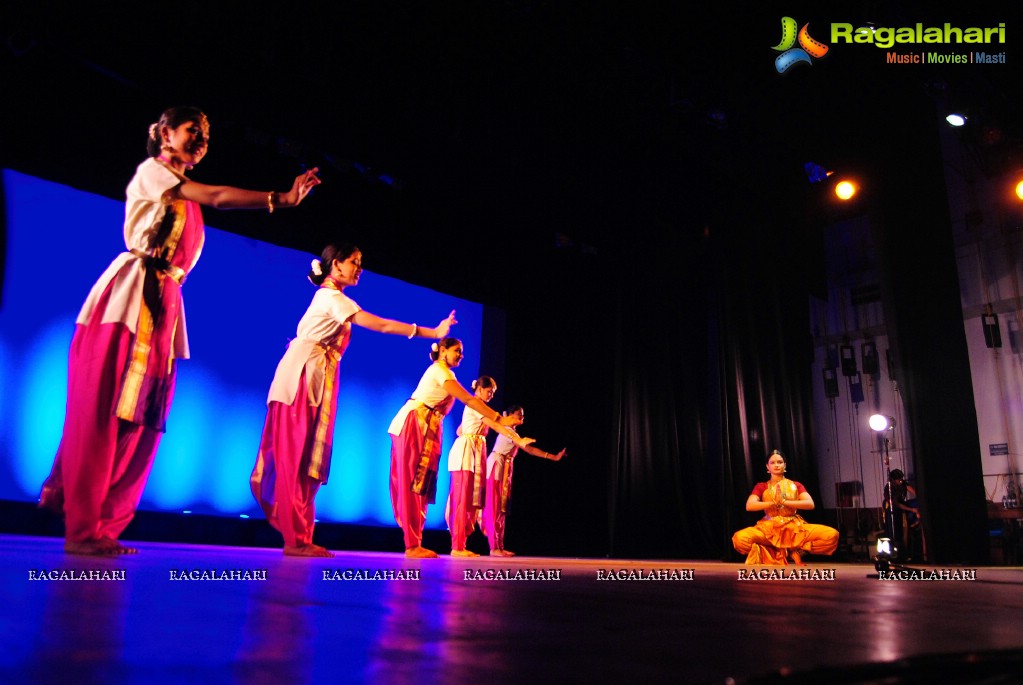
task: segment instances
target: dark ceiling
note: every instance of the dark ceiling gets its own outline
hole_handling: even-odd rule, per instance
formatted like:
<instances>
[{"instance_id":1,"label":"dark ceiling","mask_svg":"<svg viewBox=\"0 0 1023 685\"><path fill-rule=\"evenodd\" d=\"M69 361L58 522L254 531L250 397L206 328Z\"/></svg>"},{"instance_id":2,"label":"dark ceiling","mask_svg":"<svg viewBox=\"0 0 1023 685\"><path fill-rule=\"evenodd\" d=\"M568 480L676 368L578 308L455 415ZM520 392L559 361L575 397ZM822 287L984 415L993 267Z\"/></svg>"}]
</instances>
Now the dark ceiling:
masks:
<instances>
[{"instance_id":1,"label":"dark ceiling","mask_svg":"<svg viewBox=\"0 0 1023 685\"><path fill-rule=\"evenodd\" d=\"M992 26L1006 20L1004 5L975 4L950 14L932 4L864 3L840 10L804 3L777 9L735 3L482 1L279 3L176 2L66 2L8 0L3 4L4 165L118 198L142 152L146 126L169 104L196 104L208 112L212 123L211 155L192 175L199 181L283 190L303 164L320 165L324 184L304 208L288 213L206 212L209 225L313 252L330 239L353 239L363 247L369 268L501 305L508 290L491 274L535 270L566 251L612 262L620 251L641 259L761 215L810 222L826 218L802 170L806 160L839 169L863 166L876 146L900 143L886 137L887 119L898 116L902 98L964 99L991 129L976 140L995 168L1009 162L1018 147L1018 82L1011 21L1007 30L1009 64L984 67L886 66L881 49L833 44L830 57L779 76L773 65L782 14L794 15L824 42L831 21L891 25L945 21Z\"/></svg>"}]
</instances>

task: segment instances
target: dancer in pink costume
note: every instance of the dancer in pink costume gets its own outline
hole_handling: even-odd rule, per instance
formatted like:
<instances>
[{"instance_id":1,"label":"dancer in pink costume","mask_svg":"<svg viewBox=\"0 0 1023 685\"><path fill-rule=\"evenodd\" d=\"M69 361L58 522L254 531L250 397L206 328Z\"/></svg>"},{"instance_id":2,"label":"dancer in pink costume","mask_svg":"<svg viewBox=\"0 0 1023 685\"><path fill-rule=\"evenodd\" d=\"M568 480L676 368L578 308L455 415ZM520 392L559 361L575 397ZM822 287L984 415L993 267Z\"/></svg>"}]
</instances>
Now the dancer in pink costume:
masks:
<instances>
[{"instance_id":1,"label":"dancer in pink costume","mask_svg":"<svg viewBox=\"0 0 1023 685\"><path fill-rule=\"evenodd\" d=\"M533 442L532 438L521 438L513 430L493 422L466 405L456 439L450 451L448 467L451 474L451 484L445 516L452 539L452 557L475 557L479 555L466 549L467 538L472 532L482 511L485 494L485 479L484 456L486 452L486 436L490 427L513 440L521 448ZM489 376L484 375L471 384L476 397L485 402L490 402L497 390L497 383Z\"/></svg>"},{"instance_id":2,"label":"dancer in pink costume","mask_svg":"<svg viewBox=\"0 0 1023 685\"><path fill-rule=\"evenodd\" d=\"M284 554L290 556L333 557L332 552L312 542L315 516L314 499L319 487L328 481L339 386L337 378L340 361L349 343L353 324L381 333L430 338L443 338L456 322L453 311L433 329L378 317L363 310L343 292L346 288L357 285L362 272L362 252L353 245L329 245L312 265L308 278L319 289L298 325L297 337L292 341L277 368L268 398L268 411L256 464L250 478L251 489L270 523L283 534Z\"/></svg>"},{"instance_id":3,"label":"dancer in pink costume","mask_svg":"<svg viewBox=\"0 0 1023 685\"><path fill-rule=\"evenodd\" d=\"M499 425L512 426L519 424L518 417L503 416L467 390L458 382L453 371L463 359L463 342L454 338L445 338L432 346L430 357L434 362L423 375L416 389L391 422L388 431L392 438L390 484L391 501L396 521L403 531L406 558L434 558L438 554L422 546L422 535L428 507L435 499L438 464L441 448L443 420L457 399Z\"/></svg>"},{"instance_id":4,"label":"dancer in pink costume","mask_svg":"<svg viewBox=\"0 0 1023 685\"><path fill-rule=\"evenodd\" d=\"M504 542L506 518L511 499L514 459L520 448L530 455L554 461L560 461L566 453L565 449L553 454L541 450L529 444L519 446L515 439L519 436L510 437L503 434L497 437L494 447L487 459L485 504L483 515L484 531L488 538L491 556L514 556L513 552L505 549ZM524 411L521 406L513 405L504 411L504 415L517 418L521 424L524 419Z\"/></svg>"},{"instance_id":5,"label":"dancer in pink costume","mask_svg":"<svg viewBox=\"0 0 1023 685\"><path fill-rule=\"evenodd\" d=\"M287 192L268 192L202 184L187 179L186 172L206 156L210 129L206 115L194 107L168 108L149 129L147 146L150 157L140 164L127 188L124 234L126 247L94 285L78 317L69 355L68 398L63 435L50 475L42 486L40 506L65 516L67 553L106 556L136 553L136 549L122 545L116 540L134 516L163 431L173 395L177 360L190 356L180 287L200 256L205 231L199 206L272 210L298 206L319 181L316 168L299 175Z\"/></svg>"}]
</instances>

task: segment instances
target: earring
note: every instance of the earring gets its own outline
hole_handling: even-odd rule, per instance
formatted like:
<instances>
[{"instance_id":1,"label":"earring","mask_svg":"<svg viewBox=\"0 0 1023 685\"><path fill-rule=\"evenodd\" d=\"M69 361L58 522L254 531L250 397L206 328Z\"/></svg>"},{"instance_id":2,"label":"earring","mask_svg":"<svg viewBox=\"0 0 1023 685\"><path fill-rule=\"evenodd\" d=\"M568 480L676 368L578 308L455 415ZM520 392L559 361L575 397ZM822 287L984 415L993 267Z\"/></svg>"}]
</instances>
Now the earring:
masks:
<instances>
[{"instance_id":1,"label":"earring","mask_svg":"<svg viewBox=\"0 0 1023 685\"><path fill-rule=\"evenodd\" d=\"M172 146L168 143L165 143L161 145L161 150L167 152L169 152L173 150Z\"/></svg>"}]
</instances>

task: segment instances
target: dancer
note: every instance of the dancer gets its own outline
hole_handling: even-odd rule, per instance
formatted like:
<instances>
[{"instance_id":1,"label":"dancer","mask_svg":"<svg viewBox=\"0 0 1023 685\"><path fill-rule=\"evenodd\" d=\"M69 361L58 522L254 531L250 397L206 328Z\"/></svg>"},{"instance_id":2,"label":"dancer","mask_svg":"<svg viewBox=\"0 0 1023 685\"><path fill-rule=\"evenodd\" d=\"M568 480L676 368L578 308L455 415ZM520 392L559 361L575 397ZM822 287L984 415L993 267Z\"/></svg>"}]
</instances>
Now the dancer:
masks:
<instances>
[{"instance_id":1,"label":"dancer","mask_svg":"<svg viewBox=\"0 0 1023 685\"><path fill-rule=\"evenodd\" d=\"M520 437L511 429L492 421L470 407L466 405L456 439L450 451L448 468L451 473L451 485L445 515L452 539L452 557L475 557L479 555L466 549L466 540L474 529L478 516L482 511L485 491L484 455L486 451L486 435L491 427L512 440L520 447L526 447L533 439ZM472 383L475 397L485 402L491 401L497 390L497 383L489 376L484 375Z\"/></svg>"},{"instance_id":2,"label":"dancer","mask_svg":"<svg viewBox=\"0 0 1023 685\"><path fill-rule=\"evenodd\" d=\"M134 516L163 431L173 395L177 360L190 356L180 287L198 259L205 235L200 206L273 210L297 206L320 181L315 168L298 176L287 192L268 192L202 184L187 179L186 172L202 160L208 150L209 126L206 114L193 107L174 107L163 112L158 122L149 126L148 158L139 165L127 188L124 234L127 251L118 256L94 285L78 317L69 355L68 399L63 435L51 472L41 489L40 506L65 516L67 553L105 556L136 553L136 549L122 545L116 540Z\"/></svg>"},{"instance_id":3,"label":"dancer","mask_svg":"<svg viewBox=\"0 0 1023 685\"><path fill-rule=\"evenodd\" d=\"M250 478L251 489L271 525L283 534L284 554L290 556L334 557L326 548L312 543L314 524L314 499L319 487L328 481L338 394L337 372L341 358L349 344L352 324L382 333L430 338L442 338L456 322L453 311L433 329L378 317L363 310L343 292L346 288L357 285L362 272L362 252L353 245L327 245L319 259L313 261L309 280L319 287L308 309L299 322L297 336L290 344L277 368L268 397L268 410L256 464Z\"/></svg>"},{"instance_id":4,"label":"dancer","mask_svg":"<svg viewBox=\"0 0 1023 685\"><path fill-rule=\"evenodd\" d=\"M767 470L771 477L768 481L757 484L746 502L746 511L763 511L765 516L753 526L737 531L732 538L733 545L737 552L747 555L745 564L785 565L790 558L797 565L805 565L802 560L802 552L830 555L837 549L839 532L829 526L807 523L796 511L815 509L814 501L801 483L785 478L786 467L784 457L778 450L774 450L767 462Z\"/></svg>"},{"instance_id":5,"label":"dancer","mask_svg":"<svg viewBox=\"0 0 1023 685\"><path fill-rule=\"evenodd\" d=\"M516 417L503 416L467 390L458 382L453 371L463 360L463 348L461 340L446 337L432 346L430 356L434 363L427 369L411 397L393 418L388 430L392 440L390 480L391 501L396 521L403 531L406 556L412 558L434 558L438 554L422 546L422 535L428 507L435 499L438 462L441 449L443 418L450 412L455 398L500 425L513 426L519 423Z\"/></svg>"},{"instance_id":6,"label":"dancer","mask_svg":"<svg viewBox=\"0 0 1023 685\"><path fill-rule=\"evenodd\" d=\"M518 444L516 432L509 431L515 433L513 438L503 433L497 437L494 447L487 459L485 502L483 516L484 530L488 538L491 556L515 556L515 552L505 549L504 542L507 512L510 505L514 459L520 447L530 455L553 461L560 461L566 453L566 448L555 454L543 451L529 444ZM518 405L513 405L505 410L504 415L514 417L521 423L524 419L524 409Z\"/></svg>"}]
</instances>

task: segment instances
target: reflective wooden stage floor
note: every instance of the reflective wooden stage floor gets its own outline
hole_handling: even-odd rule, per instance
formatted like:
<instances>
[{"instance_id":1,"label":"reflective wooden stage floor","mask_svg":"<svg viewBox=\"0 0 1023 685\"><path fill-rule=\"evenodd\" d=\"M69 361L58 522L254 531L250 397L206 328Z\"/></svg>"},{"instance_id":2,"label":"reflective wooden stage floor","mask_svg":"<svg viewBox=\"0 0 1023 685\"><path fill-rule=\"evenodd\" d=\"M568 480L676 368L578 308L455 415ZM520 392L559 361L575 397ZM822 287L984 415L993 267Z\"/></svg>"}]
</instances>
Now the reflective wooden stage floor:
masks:
<instances>
[{"instance_id":1,"label":"reflective wooden stage floor","mask_svg":"<svg viewBox=\"0 0 1023 685\"><path fill-rule=\"evenodd\" d=\"M139 542L138 556L108 559L64 555L61 539L0 535L0 636L0 683L175 683L398 683L663 682L684 683L774 682L781 673L792 673L784 682L882 682L838 678L849 666L881 663L893 672L924 674L929 668L948 676L964 664L996 664L995 671L1008 678L1018 666L1023 639L1023 569L976 568L976 580L878 580L872 566L814 563L809 571L834 569L835 580L740 580L741 564L520 557L408 561L401 554L342 552L334 559L294 559L270 549ZM258 577L265 570L266 580L181 580L173 577ZM72 580L68 577L93 571L116 580ZM599 580L613 572L636 579ZM350 576L415 576L375 580Z\"/></svg>"}]
</instances>

